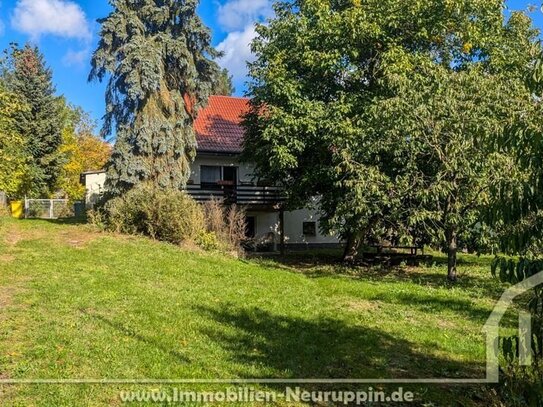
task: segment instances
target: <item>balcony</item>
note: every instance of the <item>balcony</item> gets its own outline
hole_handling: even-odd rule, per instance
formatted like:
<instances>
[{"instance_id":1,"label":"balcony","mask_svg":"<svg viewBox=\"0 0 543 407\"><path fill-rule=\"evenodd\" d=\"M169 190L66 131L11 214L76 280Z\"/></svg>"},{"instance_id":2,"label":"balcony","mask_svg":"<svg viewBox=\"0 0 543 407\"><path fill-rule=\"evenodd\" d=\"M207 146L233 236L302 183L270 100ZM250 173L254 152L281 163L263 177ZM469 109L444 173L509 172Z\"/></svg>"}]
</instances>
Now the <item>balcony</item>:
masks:
<instances>
[{"instance_id":1,"label":"balcony","mask_svg":"<svg viewBox=\"0 0 543 407\"><path fill-rule=\"evenodd\" d=\"M285 195L282 188L270 186L237 186L227 182L221 182L214 184L189 184L186 188L187 193L198 202L202 203L214 199L224 200L225 204L235 204L249 208L260 209L279 209L281 205L285 200Z\"/></svg>"}]
</instances>

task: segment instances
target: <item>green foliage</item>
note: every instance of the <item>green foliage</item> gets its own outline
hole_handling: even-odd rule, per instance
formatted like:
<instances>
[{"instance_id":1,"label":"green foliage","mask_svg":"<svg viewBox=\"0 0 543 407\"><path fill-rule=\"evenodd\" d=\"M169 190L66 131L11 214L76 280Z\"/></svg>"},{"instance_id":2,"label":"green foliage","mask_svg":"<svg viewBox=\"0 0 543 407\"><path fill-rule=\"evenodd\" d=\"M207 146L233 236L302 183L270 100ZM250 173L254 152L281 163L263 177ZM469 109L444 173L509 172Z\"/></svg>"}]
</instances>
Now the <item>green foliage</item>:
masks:
<instances>
[{"instance_id":1,"label":"green foliage","mask_svg":"<svg viewBox=\"0 0 543 407\"><path fill-rule=\"evenodd\" d=\"M235 206L225 206L222 201L212 201L203 206L199 204L184 192L172 189L162 189L150 184L141 184L120 196L109 200L99 209L90 212L88 221L100 230L104 230L133 235L141 235L178 245L183 244L189 245L194 244L205 250L242 254L241 244L245 237L245 211Z\"/></svg>"},{"instance_id":2,"label":"green foliage","mask_svg":"<svg viewBox=\"0 0 543 407\"><path fill-rule=\"evenodd\" d=\"M93 57L90 78L102 81L109 75L106 97L106 111L103 135L111 135L115 128L116 142L108 172L108 190L115 196L142 182L149 181L161 188L181 188L189 177L189 165L195 155L196 144L193 123L200 109L206 104L216 82L219 71L218 65L210 59L219 55L212 47L210 33L196 13L198 0L163 1L149 0L111 0L112 11L109 16L101 20L101 39Z\"/></svg>"},{"instance_id":3,"label":"green foliage","mask_svg":"<svg viewBox=\"0 0 543 407\"><path fill-rule=\"evenodd\" d=\"M235 88L233 84L233 77L225 67L220 73L214 86L213 95L228 96L232 96L235 92Z\"/></svg>"},{"instance_id":4,"label":"green foliage","mask_svg":"<svg viewBox=\"0 0 543 407\"><path fill-rule=\"evenodd\" d=\"M209 251L218 251L221 247L221 243L216 233L214 232L202 231L197 238L195 243L204 250Z\"/></svg>"},{"instance_id":5,"label":"green foliage","mask_svg":"<svg viewBox=\"0 0 543 407\"><path fill-rule=\"evenodd\" d=\"M527 367L521 366L519 362L521 343L519 335L509 336L500 338L500 347L504 361L501 384L499 390L504 400L515 406L529 405L538 407L543 405L543 287L539 286L534 288L525 304L531 316L531 349L526 350L532 354L532 365ZM497 256L491 264L491 272L494 277L499 278L501 282L515 285L543 271L543 260L536 260L524 258L517 260Z\"/></svg>"},{"instance_id":6,"label":"green foliage","mask_svg":"<svg viewBox=\"0 0 543 407\"><path fill-rule=\"evenodd\" d=\"M63 165L57 181L56 189L71 201L84 199L85 195L85 187L81 182L81 174L86 171L94 171L103 169L111 155L111 146L93 134L95 125L87 113L80 108L72 106L63 101L64 128L62 133L63 141L59 149L62 159Z\"/></svg>"},{"instance_id":7,"label":"green foliage","mask_svg":"<svg viewBox=\"0 0 543 407\"><path fill-rule=\"evenodd\" d=\"M38 48L27 44L22 48L13 45L4 66L3 78L9 91L15 94L19 103L29 108L16 111L14 121L17 132L23 137L26 154L30 157L25 175L27 179L24 188L24 195L42 198L53 194L62 163L62 158L58 151L62 141L62 116L59 99L55 94L55 88L52 82L52 72L46 65L44 58Z\"/></svg>"},{"instance_id":8,"label":"green foliage","mask_svg":"<svg viewBox=\"0 0 543 407\"><path fill-rule=\"evenodd\" d=\"M201 207L191 198L183 192L171 189L159 189L150 185L143 184L133 189L122 196L109 200L102 209L108 229L117 232L122 233L148 236L155 239L176 244L180 244L184 242L194 242L205 228L204 216ZM105 220L100 218L100 223Z\"/></svg>"},{"instance_id":9,"label":"green foliage","mask_svg":"<svg viewBox=\"0 0 543 407\"><path fill-rule=\"evenodd\" d=\"M506 21L503 11L504 2L475 0L461 2L388 0L348 1L300 0L276 4L276 18L267 26L260 26L253 47L257 57L250 70L253 80L249 90L253 98L251 111L246 117L245 159L256 163L257 175L267 180L283 180L292 207L304 206L315 196L321 196L324 230L343 235L352 247L370 239L417 240L422 243L437 242L452 252L450 274L454 278L456 240L468 228L473 231L482 209L490 202L492 182L503 175L518 176L510 151L503 149L505 131L525 117L533 119L533 98L526 84L528 70L540 50L530 19L516 12ZM510 106L522 106L511 113Z\"/></svg>"},{"instance_id":10,"label":"green foliage","mask_svg":"<svg viewBox=\"0 0 543 407\"><path fill-rule=\"evenodd\" d=\"M25 141L17 129L16 122L16 117L23 111L28 109L15 94L8 92L1 83L0 86L0 190L13 198L22 197L28 180L27 178L30 164L30 158L25 147Z\"/></svg>"}]
</instances>

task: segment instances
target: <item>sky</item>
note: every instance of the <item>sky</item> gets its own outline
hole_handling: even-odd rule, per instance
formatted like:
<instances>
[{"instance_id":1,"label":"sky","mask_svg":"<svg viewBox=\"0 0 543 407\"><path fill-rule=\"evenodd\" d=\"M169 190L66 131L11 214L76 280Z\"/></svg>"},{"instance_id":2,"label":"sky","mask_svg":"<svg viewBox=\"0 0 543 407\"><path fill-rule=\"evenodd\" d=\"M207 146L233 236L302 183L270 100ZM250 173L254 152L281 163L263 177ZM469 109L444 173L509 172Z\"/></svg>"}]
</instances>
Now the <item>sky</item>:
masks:
<instances>
[{"instance_id":1,"label":"sky","mask_svg":"<svg viewBox=\"0 0 543 407\"><path fill-rule=\"evenodd\" d=\"M57 93L65 95L69 102L82 107L92 115L99 123L105 108L104 97L105 85L98 83L88 83L87 79L90 68L90 57L98 42L99 26L96 20L108 15L111 9L107 0L0 0L0 49L7 49L12 41L21 44L31 42L39 46L53 72ZM273 0L201 0L199 13L204 22L212 31L214 46L224 53L224 57L218 61L221 66L228 68L233 76L237 95L244 95L247 72L246 62L252 59L249 44L255 35L254 26L255 22L262 22L273 15L272 6ZM538 4L531 13L536 25L543 30L543 13L540 0L508 0L508 6L512 9L525 9L532 4Z\"/></svg>"}]
</instances>

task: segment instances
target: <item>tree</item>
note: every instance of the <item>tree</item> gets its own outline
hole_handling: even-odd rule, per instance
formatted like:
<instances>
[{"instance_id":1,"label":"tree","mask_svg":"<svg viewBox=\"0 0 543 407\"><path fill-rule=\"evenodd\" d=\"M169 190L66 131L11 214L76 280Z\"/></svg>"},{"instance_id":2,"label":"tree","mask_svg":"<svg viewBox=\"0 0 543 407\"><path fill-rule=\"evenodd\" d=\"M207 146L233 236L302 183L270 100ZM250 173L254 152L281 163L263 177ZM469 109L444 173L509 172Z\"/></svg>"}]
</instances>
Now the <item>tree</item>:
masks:
<instances>
[{"instance_id":1,"label":"tree","mask_svg":"<svg viewBox=\"0 0 543 407\"><path fill-rule=\"evenodd\" d=\"M491 80L502 80L510 76L516 80L514 90L524 91L519 83L532 60L536 40L528 18L515 13L508 22L503 13L504 2L472 0L462 2L381 0L360 1L354 0L325 1L317 0L300 0L276 3L276 17L269 25L257 27L258 36L252 46L257 58L250 66L251 109L244 122L247 132L244 157L248 161L256 161L256 175L268 180L281 180L287 192L289 205L296 208L305 205L315 196L320 196L323 232L337 233L347 241L344 260L354 260L361 242L386 238L414 240L431 228L420 232L421 211L426 210L435 213L435 203L412 191L406 167L397 156L404 153L405 163L418 164L433 147L425 144L415 151L409 143L410 135L391 126L394 116L386 117L381 108L398 101L394 109L406 115L413 125L411 96L423 104L428 120L445 124L444 118L433 115L432 104L439 104L438 99L425 100L422 96L437 87L461 109L479 98L486 101L497 88L474 95L471 100L462 91L462 81L468 81L471 89L479 91L478 86L487 83L486 76L495 75ZM450 138L450 144L467 143L476 135L470 135L464 140ZM461 111L452 119L457 125L463 120ZM485 117L472 117L470 123L485 122ZM412 131L422 134L422 126L412 126ZM452 151L448 158L465 160ZM414 204L424 204L419 212L412 210ZM476 114L485 114L488 105L477 110ZM490 122L484 131L485 135L491 132ZM435 168L432 176L439 177L439 168ZM426 73L433 82L422 81ZM465 71L471 72L469 77L461 77ZM398 86L400 78L404 78L403 86ZM502 81L500 90L508 85ZM492 130L502 132L503 126ZM499 106L492 113L499 114Z\"/></svg>"},{"instance_id":2,"label":"tree","mask_svg":"<svg viewBox=\"0 0 543 407\"><path fill-rule=\"evenodd\" d=\"M123 193L139 183L149 182L161 188L181 188L188 179L190 171L189 166L195 155L196 143L193 123L199 111L206 103L219 74L218 65L211 59L219 55L212 46L210 33L196 14L198 0L111 0L112 12L107 18L101 19L101 39L92 59L92 69L89 79L102 81L109 75L106 97L107 106L102 136L111 135L115 127L116 143L108 169L108 191L114 195Z\"/></svg>"},{"instance_id":3,"label":"tree","mask_svg":"<svg viewBox=\"0 0 543 407\"><path fill-rule=\"evenodd\" d=\"M7 92L2 83L0 86L0 191L6 192L9 196L16 197L21 197L24 193L25 186L28 181L28 176L30 160L26 153L25 143L23 137L18 133L15 118L28 107L23 105L15 94Z\"/></svg>"},{"instance_id":4,"label":"tree","mask_svg":"<svg viewBox=\"0 0 543 407\"><path fill-rule=\"evenodd\" d=\"M216 85L215 83L213 94L221 96L232 96L235 92L235 88L233 84L233 77L225 67L220 73L217 80Z\"/></svg>"},{"instance_id":5,"label":"tree","mask_svg":"<svg viewBox=\"0 0 543 407\"><path fill-rule=\"evenodd\" d=\"M16 112L15 121L17 131L24 139L26 150L30 157L29 178L26 195L38 197L50 196L53 192L61 165L58 149L62 141L62 119L60 110L59 99L55 95L55 88L52 81L52 72L46 65L44 58L38 48L27 44L22 49L13 44L4 76L8 89L15 94L22 103L30 108Z\"/></svg>"},{"instance_id":6,"label":"tree","mask_svg":"<svg viewBox=\"0 0 543 407\"><path fill-rule=\"evenodd\" d=\"M79 200L84 198L85 194L85 188L80 181L81 174L86 171L102 170L105 166L111 155L111 147L109 144L93 134L95 124L91 119L88 114L78 107L70 106L64 102L63 106L64 116L63 142L60 149L64 164L57 182L57 189L63 192L68 199L73 200Z\"/></svg>"},{"instance_id":7,"label":"tree","mask_svg":"<svg viewBox=\"0 0 543 407\"><path fill-rule=\"evenodd\" d=\"M402 218L397 219L412 239L444 247L448 257L448 278L453 281L457 279L456 266L459 237L478 224L484 226L484 212L496 199L493 193L493 186L523 178L522 170L518 168L514 154L498 146L496 141L528 111L533 103L532 94L519 77L485 74L478 64L457 72L444 67L418 61L417 73L402 77L395 77L389 86L394 96L376 101L366 114L370 139L380 137L387 140L384 147L389 158L382 166L370 160L367 165L377 165L390 182L389 186L395 195L401 197L397 202L396 214L401 210ZM364 179L366 166L358 164L350 171L349 182ZM345 202L349 205L364 205L356 195L349 193ZM366 153L359 155L355 147L351 157L358 163L367 158ZM351 150L349 145L344 150Z\"/></svg>"}]
</instances>

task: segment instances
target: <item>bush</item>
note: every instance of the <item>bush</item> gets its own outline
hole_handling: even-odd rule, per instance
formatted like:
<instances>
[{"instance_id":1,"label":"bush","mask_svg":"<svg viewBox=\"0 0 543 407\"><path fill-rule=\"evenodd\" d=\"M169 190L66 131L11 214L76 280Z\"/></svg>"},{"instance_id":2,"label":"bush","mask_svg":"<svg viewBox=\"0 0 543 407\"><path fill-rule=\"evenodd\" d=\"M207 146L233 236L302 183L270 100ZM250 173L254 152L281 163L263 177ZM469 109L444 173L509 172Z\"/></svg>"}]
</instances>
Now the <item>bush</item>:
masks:
<instances>
[{"instance_id":1,"label":"bush","mask_svg":"<svg viewBox=\"0 0 543 407\"><path fill-rule=\"evenodd\" d=\"M201 248L208 251L220 251L241 253L246 230L245 211L236 206L226 207L221 200L212 200L202 206L185 193L177 190L165 190L154 188L148 185L143 185L135 188L120 197L114 198L106 202L101 209L88 212L89 222L102 230L106 230L124 234L143 235L159 240L175 244L188 243L195 243Z\"/></svg>"},{"instance_id":2,"label":"bush","mask_svg":"<svg viewBox=\"0 0 543 407\"><path fill-rule=\"evenodd\" d=\"M0 202L0 217L6 217L10 216L10 212L9 207L4 205Z\"/></svg>"},{"instance_id":3,"label":"bush","mask_svg":"<svg viewBox=\"0 0 543 407\"><path fill-rule=\"evenodd\" d=\"M187 241L195 242L205 228L204 216L201 207L191 198L183 192L175 190L166 190L154 188L148 185L144 185L135 188L120 197L115 198L107 202L99 214L93 213L89 218L99 226L103 225L107 229L119 233L145 235L159 240L177 244Z\"/></svg>"},{"instance_id":4,"label":"bush","mask_svg":"<svg viewBox=\"0 0 543 407\"><path fill-rule=\"evenodd\" d=\"M226 207L222 201L213 199L204 204L204 211L206 228L209 233L213 233L217 238L222 246L221 250L234 251L240 253L242 252L242 244L246 237L246 215L243 209L235 205Z\"/></svg>"},{"instance_id":5,"label":"bush","mask_svg":"<svg viewBox=\"0 0 543 407\"><path fill-rule=\"evenodd\" d=\"M216 234L213 232L202 231L202 233L198 237L195 243L204 250L209 251L216 251L221 250L222 246L223 246L220 241Z\"/></svg>"}]
</instances>

